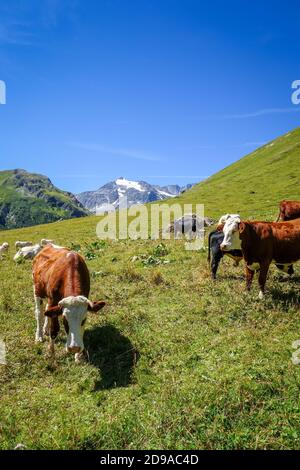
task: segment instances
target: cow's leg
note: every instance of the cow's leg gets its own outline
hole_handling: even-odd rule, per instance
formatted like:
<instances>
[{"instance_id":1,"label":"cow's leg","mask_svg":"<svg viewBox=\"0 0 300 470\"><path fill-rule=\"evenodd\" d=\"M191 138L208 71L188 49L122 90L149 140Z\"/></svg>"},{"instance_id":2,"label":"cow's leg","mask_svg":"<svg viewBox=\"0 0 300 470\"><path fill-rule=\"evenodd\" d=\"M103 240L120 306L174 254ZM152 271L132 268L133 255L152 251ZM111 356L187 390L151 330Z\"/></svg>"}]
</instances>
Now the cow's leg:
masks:
<instances>
[{"instance_id":1,"label":"cow's leg","mask_svg":"<svg viewBox=\"0 0 300 470\"><path fill-rule=\"evenodd\" d=\"M222 259L223 255L223 254L220 249L217 251L212 250L212 254L211 269L211 278L215 280L220 261Z\"/></svg>"},{"instance_id":2,"label":"cow's leg","mask_svg":"<svg viewBox=\"0 0 300 470\"><path fill-rule=\"evenodd\" d=\"M260 289L259 295L259 299L262 300L264 298L265 286L268 272L269 266L270 265L267 261L267 263L260 263L260 267L259 278L258 280Z\"/></svg>"},{"instance_id":3,"label":"cow's leg","mask_svg":"<svg viewBox=\"0 0 300 470\"><path fill-rule=\"evenodd\" d=\"M49 336L50 334L50 320L48 316L45 316L44 320L43 331L43 335L45 336ZM46 312L48 309L48 302L46 306Z\"/></svg>"},{"instance_id":4,"label":"cow's leg","mask_svg":"<svg viewBox=\"0 0 300 470\"><path fill-rule=\"evenodd\" d=\"M289 276L292 276L294 274L294 270L293 265L290 265L288 268L288 272Z\"/></svg>"},{"instance_id":5,"label":"cow's leg","mask_svg":"<svg viewBox=\"0 0 300 470\"><path fill-rule=\"evenodd\" d=\"M50 336L48 349L48 353L49 357L52 357L52 359L55 355L55 350L54 346L55 342L55 339L51 338L51 336Z\"/></svg>"},{"instance_id":6,"label":"cow's leg","mask_svg":"<svg viewBox=\"0 0 300 470\"><path fill-rule=\"evenodd\" d=\"M44 336L49 336L50 322L49 318L47 317L45 317L44 322L43 328L43 332Z\"/></svg>"},{"instance_id":7,"label":"cow's leg","mask_svg":"<svg viewBox=\"0 0 300 470\"><path fill-rule=\"evenodd\" d=\"M35 314L37 325L35 339L36 342L42 342L43 340L42 322L43 320L42 301L43 300L39 297L35 295Z\"/></svg>"},{"instance_id":8,"label":"cow's leg","mask_svg":"<svg viewBox=\"0 0 300 470\"><path fill-rule=\"evenodd\" d=\"M55 353L54 344L55 346L55 340L59 332L59 322L57 317L53 317L51 318L50 319L49 327L50 333L49 346L48 350L50 357L54 357Z\"/></svg>"},{"instance_id":9,"label":"cow's leg","mask_svg":"<svg viewBox=\"0 0 300 470\"><path fill-rule=\"evenodd\" d=\"M251 288L252 283L255 271L250 269L249 268L246 264L245 272L246 276L246 289L249 291Z\"/></svg>"}]
</instances>

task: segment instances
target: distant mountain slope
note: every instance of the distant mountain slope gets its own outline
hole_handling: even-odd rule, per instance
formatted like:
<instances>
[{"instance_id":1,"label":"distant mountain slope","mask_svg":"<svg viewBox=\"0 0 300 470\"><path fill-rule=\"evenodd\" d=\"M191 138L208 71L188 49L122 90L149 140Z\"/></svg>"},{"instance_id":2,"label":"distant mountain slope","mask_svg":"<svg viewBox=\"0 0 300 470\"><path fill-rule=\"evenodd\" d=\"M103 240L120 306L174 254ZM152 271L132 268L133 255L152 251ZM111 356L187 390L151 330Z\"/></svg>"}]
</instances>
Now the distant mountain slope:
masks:
<instances>
[{"instance_id":1,"label":"distant mountain slope","mask_svg":"<svg viewBox=\"0 0 300 470\"><path fill-rule=\"evenodd\" d=\"M183 188L177 185L171 185L163 187L156 185L152 185L143 181L131 181L121 177L113 181L108 183L101 187L95 191L89 191L81 193L76 196L81 203L92 212L96 212L96 207L99 208L111 203L117 209L119 206L120 199L126 195L127 199L128 207L138 204L142 204L159 200L163 200L168 198L177 196L182 190L192 186L191 184Z\"/></svg>"},{"instance_id":2,"label":"distant mountain slope","mask_svg":"<svg viewBox=\"0 0 300 470\"><path fill-rule=\"evenodd\" d=\"M300 127L274 140L198 184L175 199L168 201L170 204L175 201L181 203L205 203L205 215L215 218L224 213L241 213L242 216L255 218L258 213L262 217L271 218L277 215L279 201L286 198L300 200Z\"/></svg>"},{"instance_id":3,"label":"distant mountain slope","mask_svg":"<svg viewBox=\"0 0 300 470\"><path fill-rule=\"evenodd\" d=\"M46 176L29 173L25 170L17 169L16 170L0 171L0 229L7 229L30 226L45 223L52 222L61 219L67 219L75 217L80 217L88 215L88 211L83 207L73 194L57 189Z\"/></svg>"}]
</instances>

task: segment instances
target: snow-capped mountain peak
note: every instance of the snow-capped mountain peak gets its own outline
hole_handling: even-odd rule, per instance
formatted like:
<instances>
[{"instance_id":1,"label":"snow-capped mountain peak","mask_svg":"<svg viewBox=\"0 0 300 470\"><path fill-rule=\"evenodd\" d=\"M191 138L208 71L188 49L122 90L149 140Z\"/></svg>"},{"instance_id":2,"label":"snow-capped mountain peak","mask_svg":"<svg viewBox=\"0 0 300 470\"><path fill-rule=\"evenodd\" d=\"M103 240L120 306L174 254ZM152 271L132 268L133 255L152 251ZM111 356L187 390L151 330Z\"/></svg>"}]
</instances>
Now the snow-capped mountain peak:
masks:
<instances>
[{"instance_id":1,"label":"snow-capped mountain peak","mask_svg":"<svg viewBox=\"0 0 300 470\"><path fill-rule=\"evenodd\" d=\"M135 181L129 180L123 177L120 177L115 180L106 184L95 191L89 191L78 194L77 199L88 209L92 212L106 208L108 204L118 208L122 199L126 196L128 207L139 204L144 204L146 203L169 198L174 197L181 193L183 188L177 185L171 185L163 187L156 185L152 185L143 181Z\"/></svg>"}]
</instances>

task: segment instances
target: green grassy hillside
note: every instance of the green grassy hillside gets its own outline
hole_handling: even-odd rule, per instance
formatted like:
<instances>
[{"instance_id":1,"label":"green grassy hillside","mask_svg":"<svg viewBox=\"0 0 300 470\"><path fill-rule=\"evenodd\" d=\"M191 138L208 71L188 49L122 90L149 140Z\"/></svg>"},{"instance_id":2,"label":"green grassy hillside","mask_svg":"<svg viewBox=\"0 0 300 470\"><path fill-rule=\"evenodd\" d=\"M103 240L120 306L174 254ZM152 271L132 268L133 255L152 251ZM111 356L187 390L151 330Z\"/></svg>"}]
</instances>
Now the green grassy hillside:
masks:
<instances>
[{"instance_id":1,"label":"green grassy hillside","mask_svg":"<svg viewBox=\"0 0 300 470\"><path fill-rule=\"evenodd\" d=\"M292 342L300 338L300 273L298 265L294 279L288 279L274 268L270 270L265 301L258 301L257 278L250 293L246 293L242 266L235 268L230 260L223 260L217 282L211 282L205 251L196 252L184 250L184 241L168 241L162 251L158 241L147 240L99 242L96 237L97 217L87 217L28 228L0 232L0 243L8 241L12 247L16 239L38 241L43 237L53 239L56 243L80 250L86 258L91 275L91 300L106 299L107 305L100 315L89 315L85 336L85 344L89 352L89 361L81 366L75 365L73 356L64 353L65 334L61 333L57 341L57 357L54 363L46 357L47 344L34 344L35 322L30 261L16 266L12 260L13 247L0 263L0 335L4 338L7 350L7 366L0 366L0 449L13 449L20 443L28 449L292 449L300 449L300 410L299 406L300 368L291 364ZM179 198L180 202L205 202L207 214L217 218L224 212L241 212L245 217L274 218L277 214L278 201L283 198L299 198L299 153L300 131L296 130L224 170Z\"/></svg>"},{"instance_id":2,"label":"green grassy hillside","mask_svg":"<svg viewBox=\"0 0 300 470\"><path fill-rule=\"evenodd\" d=\"M0 449L12 449L20 443L30 449L161 449L238 449L242 448L277 449L300 448L300 415L299 404L300 368L291 363L292 342L300 338L299 322L300 316L299 267L294 280L289 281L275 270L271 269L266 299L258 302L257 284L250 294L244 291L243 267L235 268L230 260L223 261L217 282L212 283L206 261L206 252L187 252L182 241L167 242L167 253L160 259L157 241L146 240L110 242L94 244L97 217L87 217L48 225L2 232L0 242L7 241L12 245L18 239L38 241L42 237L52 238L58 243L81 250L86 257L92 280L91 299L106 299L107 305L100 315L89 315L84 341L91 359L82 366L75 365L73 356L64 353L65 333L58 338L56 363L52 363L46 356L47 344L34 344L35 323L30 261L16 266L12 260L13 248L0 263L0 323L7 350L7 366L0 366L1 405L0 410ZM139 260L133 263L130 258L140 254L146 255L146 259L169 260L168 264L155 265Z\"/></svg>"},{"instance_id":3,"label":"green grassy hillside","mask_svg":"<svg viewBox=\"0 0 300 470\"><path fill-rule=\"evenodd\" d=\"M74 217L81 217L87 215L87 212L71 193L64 192L53 186L50 180L46 176L29 173L23 170L10 170L8 171L0 171L0 229L8 229L41 224Z\"/></svg>"},{"instance_id":4,"label":"green grassy hillside","mask_svg":"<svg viewBox=\"0 0 300 470\"><path fill-rule=\"evenodd\" d=\"M278 202L285 198L300 200L300 127L274 140L207 179L171 202L190 203L204 203L206 216L218 217L224 213L239 213L244 216L255 218L259 215L266 218L278 216Z\"/></svg>"}]
</instances>

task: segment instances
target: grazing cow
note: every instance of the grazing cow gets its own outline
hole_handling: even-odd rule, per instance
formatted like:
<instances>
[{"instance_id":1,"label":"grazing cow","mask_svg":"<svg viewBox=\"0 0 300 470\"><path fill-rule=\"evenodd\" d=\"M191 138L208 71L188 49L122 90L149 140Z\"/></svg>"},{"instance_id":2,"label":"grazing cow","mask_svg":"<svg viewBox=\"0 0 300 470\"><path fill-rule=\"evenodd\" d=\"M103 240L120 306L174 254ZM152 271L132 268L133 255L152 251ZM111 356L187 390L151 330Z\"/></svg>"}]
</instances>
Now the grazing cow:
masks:
<instances>
[{"instance_id":1,"label":"grazing cow","mask_svg":"<svg viewBox=\"0 0 300 470\"><path fill-rule=\"evenodd\" d=\"M42 247L38 244L31 246L27 246L23 248L20 249L13 258L15 262L19 262L21 259L30 260L34 259L35 256L41 251L43 247Z\"/></svg>"},{"instance_id":2,"label":"grazing cow","mask_svg":"<svg viewBox=\"0 0 300 470\"><path fill-rule=\"evenodd\" d=\"M39 342L43 340L43 335L50 335L50 353L54 355L54 343L59 331L59 323L58 318L61 314L67 337L66 350L75 354L75 361L80 362L84 349L83 337L84 329L88 311L97 312L106 305L104 301L92 302L88 300L90 289L90 276L86 263L81 255L66 248L56 248L51 245L47 245L35 258L33 264L33 275L35 302L35 311L37 324L36 337L36 341ZM42 321L43 317L42 306L43 299L47 299L44 328L42 328Z\"/></svg>"},{"instance_id":3,"label":"grazing cow","mask_svg":"<svg viewBox=\"0 0 300 470\"><path fill-rule=\"evenodd\" d=\"M241 248L246 264L246 275L247 289L250 289L255 271L259 270L259 282L260 290L259 297L261 300L264 296L265 284L270 264L274 262L276 266L289 274L293 274L293 264L300 259L300 219L284 222L260 222L242 221L236 218L226 222L224 226L224 239L221 245L222 250L227 251L231 249Z\"/></svg>"},{"instance_id":4,"label":"grazing cow","mask_svg":"<svg viewBox=\"0 0 300 470\"><path fill-rule=\"evenodd\" d=\"M190 240L195 238L199 238L203 236L203 229L210 226L214 224L214 222L211 218L207 217L201 217L196 214L189 213L191 214L183 214L185 215L175 220L162 232L166 235L174 232L174 239L181 239L183 235Z\"/></svg>"},{"instance_id":5,"label":"grazing cow","mask_svg":"<svg viewBox=\"0 0 300 470\"><path fill-rule=\"evenodd\" d=\"M279 215L276 222L281 221L286 221L293 220L299 218L300 218L300 201L292 201L284 200L280 202L279 211Z\"/></svg>"},{"instance_id":6,"label":"grazing cow","mask_svg":"<svg viewBox=\"0 0 300 470\"><path fill-rule=\"evenodd\" d=\"M22 248L30 246L33 246L33 243L28 241L29 242L23 241L16 241L15 246L15 247L17 251Z\"/></svg>"},{"instance_id":7,"label":"grazing cow","mask_svg":"<svg viewBox=\"0 0 300 470\"><path fill-rule=\"evenodd\" d=\"M221 245L224 239L224 233L219 230L209 233L208 246L208 261L211 267L211 275L212 279L216 279L216 275L218 268L220 262L224 255L231 257L235 261L235 265L238 266L239 262L243 259L243 257L241 249L231 250L226 252L221 250Z\"/></svg>"},{"instance_id":8,"label":"grazing cow","mask_svg":"<svg viewBox=\"0 0 300 470\"><path fill-rule=\"evenodd\" d=\"M40 244L40 245L44 247L45 246L49 244L53 244L54 243L53 240L45 239L41 239Z\"/></svg>"},{"instance_id":9,"label":"grazing cow","mask_svg":"<svg viewBox=\"0 0 300 470\"><path fill-rule=\"evenodd\" d=\"M8 250L9 246L10 245L6 242L5 242L1 245L0 246L0 260L2 259L2 255Z\"/></svg>"}]
</instances>

